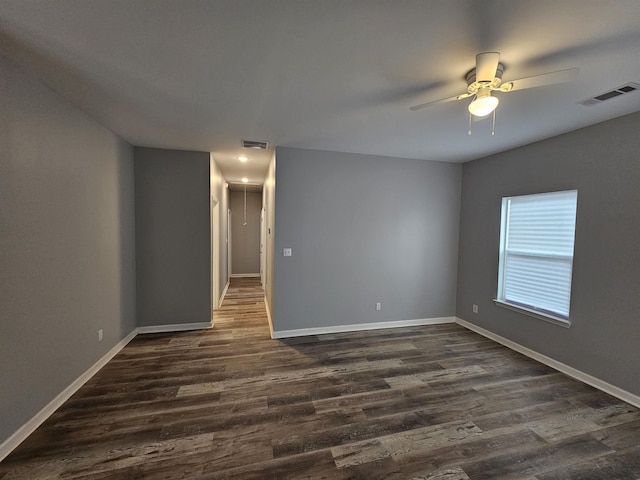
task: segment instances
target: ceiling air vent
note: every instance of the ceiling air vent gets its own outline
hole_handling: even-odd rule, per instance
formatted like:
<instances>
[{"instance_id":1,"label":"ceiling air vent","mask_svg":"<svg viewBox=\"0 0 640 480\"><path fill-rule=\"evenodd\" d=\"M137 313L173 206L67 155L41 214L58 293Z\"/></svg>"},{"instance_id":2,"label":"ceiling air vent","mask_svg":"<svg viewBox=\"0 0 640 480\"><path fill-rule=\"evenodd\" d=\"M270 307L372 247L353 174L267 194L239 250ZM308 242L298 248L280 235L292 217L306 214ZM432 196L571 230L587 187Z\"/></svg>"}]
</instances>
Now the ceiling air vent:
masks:
<instances>
[{"instance_id":1,"label":"ceiling air vent","mask_svg":"<svg viewBox=\"0 0 640 480\"><path fill-rule=\"evenodd\" d=\"M268 142L260 141L256 141L242 140L242 144L243 148L257 149L260 150L266 150L268 146Z\"/></svg>"},{"instance_id":2,"label":"ceiling air vent","mask_svg":"<svg viewBox=\"0 0 640 480\"><path fill-rule=\"evenodd\" d=\"M607 92L600 94L596 96L580 102L578 102L582 105L586 106L590 106L598 104L602 102L619 96L624 94L629 93L640 90L640 84L632 83L627 84Z\"/></svg>"}]
</instances>

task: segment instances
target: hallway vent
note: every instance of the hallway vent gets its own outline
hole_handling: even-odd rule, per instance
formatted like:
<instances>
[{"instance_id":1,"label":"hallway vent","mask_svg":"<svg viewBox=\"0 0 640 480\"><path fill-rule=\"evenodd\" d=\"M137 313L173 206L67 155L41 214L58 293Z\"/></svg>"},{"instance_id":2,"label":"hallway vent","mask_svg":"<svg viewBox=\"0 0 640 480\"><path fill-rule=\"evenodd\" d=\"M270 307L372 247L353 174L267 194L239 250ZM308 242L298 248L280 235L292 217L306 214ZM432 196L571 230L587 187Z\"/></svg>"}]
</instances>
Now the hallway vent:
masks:
<instances>
[{"instance_id":1,"label":"hallway vent","mask_svg":"<svg viewBox=\"0 0 640 480\"><path fill-rule=\"evenodd\" d=\"M600 94L596 96L583 101L579 102L581 105L588 106L592 106L603 102L604 101L620 96L624 94L629 93L640 90L640 84L632 83L627 84L610 91Z\"/></svg>"},{"instance_id":2,"label":"hallway vent","mask_svg":"<svg viewBox=\"0 0 640 480\"><path fill-rule=\"evenodd\" d=\"M242 144L243 148L257 149L262 150L266 150L268 146L268 142L260 141L259 141L242 140Z\"/></svg>"}]
</instances>

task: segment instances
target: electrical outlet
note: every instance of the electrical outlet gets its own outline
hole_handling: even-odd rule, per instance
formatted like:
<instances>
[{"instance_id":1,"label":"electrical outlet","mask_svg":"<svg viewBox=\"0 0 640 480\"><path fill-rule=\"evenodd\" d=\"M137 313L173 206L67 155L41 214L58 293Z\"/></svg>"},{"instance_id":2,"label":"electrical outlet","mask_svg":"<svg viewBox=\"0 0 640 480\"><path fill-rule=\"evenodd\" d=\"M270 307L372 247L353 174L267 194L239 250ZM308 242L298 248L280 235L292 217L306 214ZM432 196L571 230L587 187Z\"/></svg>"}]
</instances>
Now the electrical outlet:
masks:
<instances>
[{"instance_id":1,"label":"electrical outlet","mask_svg":"<svg viewBox=\"0 0 640 480\"><path fill-rule=\"evenodd\" d=\"M98 340L100 343L103 339L103 329L99 329L98 332Z\"/></svg>"},{"instance_id":2,"label":"electrical outlet","mask_svg":"<svg viewBox=\"0 0 640 480\"><path fill-rule=\"evenodd\" d=\"M381 311L381 304L379 301L377 304L376 302L375 309L377 311Z\"/></svg>"},{"instance_id":3,"label":"electrical outlet","mask_svg":"<svg viewBox=\"0 0 640 480\"><path fill-rule=\"evenodd\" d=\"M478 314L478 306L477 304L473 304L472 309L474 314Z\"/></svg>"}]
</instances>

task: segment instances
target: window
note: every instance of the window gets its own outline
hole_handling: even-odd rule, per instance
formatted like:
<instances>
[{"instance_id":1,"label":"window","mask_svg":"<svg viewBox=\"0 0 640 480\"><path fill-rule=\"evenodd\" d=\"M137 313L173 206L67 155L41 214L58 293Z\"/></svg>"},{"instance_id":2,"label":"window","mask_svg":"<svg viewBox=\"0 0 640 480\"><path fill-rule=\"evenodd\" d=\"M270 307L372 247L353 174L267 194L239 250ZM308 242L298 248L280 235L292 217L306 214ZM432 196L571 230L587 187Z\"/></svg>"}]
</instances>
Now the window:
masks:
<instances>
[{"instance_id":1,"label":"window","mask_svg":"<svg viewBox=\"0 0 640 480\"><path fill-rule=\"evenodd\" d=\"M577 201L577 190L541 194L504 197L502 201L502 218L501 225L497 304L520 310L538 317L568 326L569 316Z\"/></svg>"}]
</instances>

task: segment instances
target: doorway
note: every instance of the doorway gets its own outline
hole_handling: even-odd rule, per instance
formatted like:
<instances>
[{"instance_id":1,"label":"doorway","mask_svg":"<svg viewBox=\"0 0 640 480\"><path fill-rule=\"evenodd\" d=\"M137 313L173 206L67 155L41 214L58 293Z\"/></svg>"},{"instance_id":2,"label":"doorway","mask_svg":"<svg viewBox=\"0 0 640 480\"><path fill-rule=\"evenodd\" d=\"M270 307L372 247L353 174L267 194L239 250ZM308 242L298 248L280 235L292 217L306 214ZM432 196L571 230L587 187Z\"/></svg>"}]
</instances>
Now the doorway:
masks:
<instances>
[{"instance_id":1,"label":"doorway","mask_svg":"<svg viewBox=\"0 0 640 480\"><path fill-rule=\"evenodd\" d=\"M252 185L233 186L230 190L229 207L232 213L231 227L232 265L231 269L232 277L261 277L261 236L262 194L258 191L259 185Z\"/></svg>"}]
</instances>

